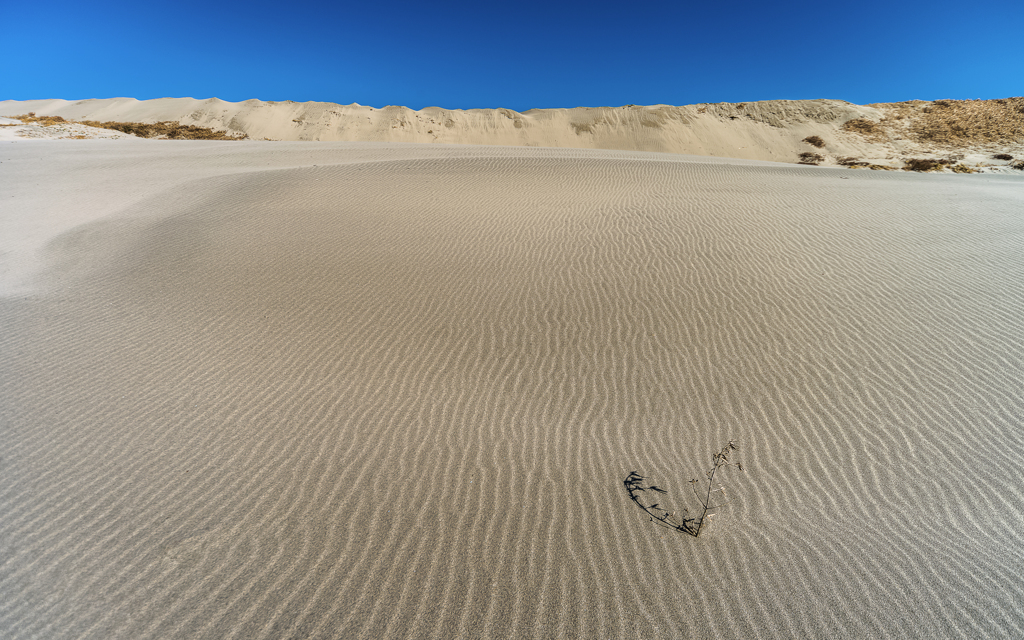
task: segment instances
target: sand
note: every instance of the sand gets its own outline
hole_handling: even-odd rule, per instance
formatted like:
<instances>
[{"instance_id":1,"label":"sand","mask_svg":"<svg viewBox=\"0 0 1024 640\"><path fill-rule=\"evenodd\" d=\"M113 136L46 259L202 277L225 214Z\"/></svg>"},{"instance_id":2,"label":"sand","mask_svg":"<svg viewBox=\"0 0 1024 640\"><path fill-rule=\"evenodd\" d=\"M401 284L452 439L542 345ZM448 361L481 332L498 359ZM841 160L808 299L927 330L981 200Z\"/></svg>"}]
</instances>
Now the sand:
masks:
<instances>
[{"instance_id":1,"label":"sand","mask_svg":"<svg viewBox=\"0 0 1024 640\"><path fill-rule=\"evenodd\" d=\"M0 277L0 636L7 638L569 638L1020 637L1024 634L1024 396L1023 179L1018 176L962 176L853 171L642 152L393 144L60 140L9 142L0 147L3 271ZM622 481L634 470L667 491L656 498L674 510L696 505L687 485L729 438L738 440L743 469L722 472L730 501L699 539L657 526L631 501Z\"/></svg>"},{"instance_id":2,"label":"sand","mask_svg":"<svg viewBox=\"0 0 1024 640\"><path fill-rule=\"evenodd\" d=\"M1000 152L1024 158L1024 98L980 101L918 101L888 104L858 105L840 100L778 100L737 103L531 109L522 113L509 109L445 109L431 106L417 111L403 106L378 107L318 102L223 101L218 99L164 98L151 100L113 99L0 101L0 117L36 112L39 116L59 116L70 121L175 122L260 140L299 141L347 141L520 146L642 151L799 163L801 153L818 153L820 166L835 166L852 159L877 166L902 168L907 160L916 158L955 159L975 171L1015 173L1007 164L992 157ZM23 131L0 131L0 141L6 136L86 135L110 137L109 130L80 131L70 124L53 129L32 126ZM877 125L875 134L863 134L843 128L849 121L867 121ZM819 137L823 146L810 145L805 139Z\"/></svg>"}]
</instances>

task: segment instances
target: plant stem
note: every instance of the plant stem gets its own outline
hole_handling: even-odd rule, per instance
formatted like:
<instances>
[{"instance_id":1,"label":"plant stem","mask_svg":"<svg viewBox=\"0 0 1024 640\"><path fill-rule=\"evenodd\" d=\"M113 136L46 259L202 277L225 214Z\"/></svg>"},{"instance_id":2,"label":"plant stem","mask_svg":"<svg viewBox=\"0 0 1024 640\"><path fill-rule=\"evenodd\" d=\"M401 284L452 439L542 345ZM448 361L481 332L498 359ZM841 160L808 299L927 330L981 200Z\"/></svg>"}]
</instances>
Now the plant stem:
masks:
<instances>
[{"instance_id":1,"label":"plant stem","mask_svg":"<svg viewBox=\"0 0 1024 640\"><path fill-rule=\"evenodd\" d=\"M705 499L703 502L704 510L697 524L697 528L694 537L699 536L700 532L704 525L705 519L710 503L710 494L712 491L714 476L720 465L716 456L715 464L709 476L709 484L707 494Z\"/></svg>"}]
</instances>

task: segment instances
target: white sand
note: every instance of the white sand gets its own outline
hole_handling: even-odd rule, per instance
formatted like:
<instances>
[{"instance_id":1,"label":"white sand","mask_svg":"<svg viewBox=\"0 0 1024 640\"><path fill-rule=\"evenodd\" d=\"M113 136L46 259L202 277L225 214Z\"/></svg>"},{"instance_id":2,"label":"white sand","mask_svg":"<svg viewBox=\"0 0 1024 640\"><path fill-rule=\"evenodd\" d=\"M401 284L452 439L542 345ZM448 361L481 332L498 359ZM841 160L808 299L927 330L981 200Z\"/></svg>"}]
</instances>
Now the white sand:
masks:
<instances>
[{"instance_id":1,"label":"white sand","mask_svg":"<svg viewBox=\"0 0 1024 640\"><path fill-rule=\"evenodd\" d=\"M4 298L0 302L0 636L7 638L347 638L1024 637L1024 447L1020 382L1024 377L1024 181L1018 176L960 176L848 171L637 152L383 144L57 140L0 146ZM635 469L669 492L656 498L673 509L694 505L687 484L729 437L739 439L745 471L722 476L732 501L699 539L654 526L630 500L621 483Z\"/></svg>"},{"instance_id":2,"label":"white sand","mask_svg":"<svg viewBox=\"0 0 1024 640\"><path fill-rule=\"evenodd\" d=\"M877 144L838 129L843 122L856 118L881 119L880 110L836 100L778 101L677 106L662 105L563 109L535 109L521 113L506 109L449 110L431 107L416 111L398 105L381 108L318 102L267 102L252 100L236 103L213 99L170 98L142 101L125 98L74 101L60 100L0 101L0 115L16 115L32 112L75 120L146 122L172 121L246 135L255 140L316 141L359 141L494 145L650 151L788 162L796 162L800 152L815 150L802 140L816 134L828 142L826 162L845 156L869 157L884 163L891 155L913 151L905 144Z\"/></svg>"},{"instance_id":3,"label":"white sand","mask_svg":"<svg viewBox=\"0 0 1024 640\"><path fill-rule=\"evenodd\" d=\"M986 172L1012 172L1004 161L993 161L992 154L1006 151L1019 158L1024 156L1024 138L998 143L946 144L918 140L900 127L919 120L939 103L920 103L908 111L904 104L861 106L838 100L769 101L675 106L663 105L560 109L534 109L521 113L508 109L451 110L432 107L416 111L398 105L381 108L320 102L266 102L255 100L233 103L216 99L168 98L142 101L126 98L119 99L0 101L0 115L18 115L30 112L76 120L156 123L164 120L210 128L259 140L310 141L350 141L490 145L648 151L797 163L801 152L820 153L822 166L835 165L843 158L855 158L882 166L902 167L905 159L962 157L972 168ZM81 125L69 124L51 128L33 126L11 130L0 126L0 139L15 137L45 138L78 135L109 137L115 133L103 130L79 131ZM883 140L845 131L841 125L853 119L896 122L891 134ZM991 121L994 101L988 101L987 113L972 111L956 124L971 127ZM813 135L822 139L825 147L814 147L803 140Z\"/></svg>"}]
</instances>

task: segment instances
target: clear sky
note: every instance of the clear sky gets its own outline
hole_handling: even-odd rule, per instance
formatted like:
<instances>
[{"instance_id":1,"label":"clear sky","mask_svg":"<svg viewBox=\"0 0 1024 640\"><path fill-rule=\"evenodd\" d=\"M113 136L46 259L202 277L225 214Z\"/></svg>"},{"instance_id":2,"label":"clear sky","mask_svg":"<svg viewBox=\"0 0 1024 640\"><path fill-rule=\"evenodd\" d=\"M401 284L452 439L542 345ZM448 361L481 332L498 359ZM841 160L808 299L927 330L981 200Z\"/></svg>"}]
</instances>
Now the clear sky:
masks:
<instances>
[{"instance_id":1,"label":"clear sky","mask_svg":"<svg viewBox=\"0 0 1024 640\"><path fill-rule=\"evenodd\" d=\"M413 2L403 0L324 3L246 1L190 2L55 1L40 3L0 0L0 99L158 97L285 100L456 108L504 107L522 111L530 108L834 98L861 104L919 99L997 98L1024 95L1024 0L950 1L812 1L776 2L741 0L590 2L515 2L496 0Z\"/></svg>"}]
</instances>

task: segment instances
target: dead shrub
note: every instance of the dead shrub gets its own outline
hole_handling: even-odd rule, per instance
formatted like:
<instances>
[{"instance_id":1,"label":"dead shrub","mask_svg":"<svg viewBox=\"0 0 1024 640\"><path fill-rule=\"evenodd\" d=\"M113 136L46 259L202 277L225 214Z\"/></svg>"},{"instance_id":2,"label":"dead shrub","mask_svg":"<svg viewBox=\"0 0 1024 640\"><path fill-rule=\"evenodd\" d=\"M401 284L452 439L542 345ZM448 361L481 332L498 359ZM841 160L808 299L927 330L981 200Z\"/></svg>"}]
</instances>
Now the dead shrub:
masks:
<instances>
[{"instance_id":1,"label":"dead shrub","mask_svg":"<svg viewBox=\"0 0 1024 640\"><path fill-rule=\"evenodd\" d=\"M927 172L942 170L947 166L951 166L957 164L956 160L951 158L939 159L905 159L904 171Z\"/></svg>"},{"instance_id":2,"label":"dead shrub","mask_svg":"<svg viewBox=\"0 0 1024 640\"><path fill-rule=\"evenodd\" d=\"M200 127L193 125L184 125L171 121L166 121L154 123L80 121L84 125L114 130L144 138L158 138L188 140L239 140L247 138L246 134L239 135L214 130L210 128Z\"/></svg>"},{"instance_id":3,"label":"dead shrub","mask_svg":"<svg viewBox=\"0 0 1024 640\"><path fill-rule=\"evenodd\" d=\"M1013 156L1009 154L1003 153L992 155L992 159L1008 161L1013 160Z\"/></svg>"},{"instance_id":4,"label":"dead shrub","mask_svg":"<svg viewBox=\"0 0 1024 640\"><path fill-rule=\"evenodd\" d=\"M940 166L936 161L927 159L909 159L905 161L904 170L922 172L934 170Z\"/></svg>"},{"instance_id":5,"label":"dead shrub","mask_svg":"<svg viewBox=\"0 0 1024 640\"><path fill-rule=\"evenodd\" d=\"M820 164L824 160L823 156L817 153L811 152L804 152L798 155L800 159L799 164L816 165Z\"/></svg>"},{"instance_id":6,"label":"dead shrub","mask_svg":"<svg viewBox=\"0 0 1024 640\"><path fill-rule=\"evenodd\" d=\"M157 138L199 140L238 140L248 138L245 134L238 135L193 125L183 125L170 121L159 122L154 124L125 122L69 121L59 116L36 116L33 111L28 114L10 117L20 120L26 124L40 124L44 126L51 126L59 124L80 124L93 127L115 130L145 138Z\"/></svg>"},{"instance_id":7,"label":"dead shrub","mask_svg":"<svg viewBox=\"0 0 1024 640\"><path fill-rule=\"evenodd\" d=\"M925 111L911 123L910 135L919 142L931 142L952 145L987 143L1014 142L1024 140L1024 97L996 100L939 100L932 103L934 108Z\"/></svg>"},{"instance_id":8,"label":"dead shrub","mask_svg":"<svg viewBox=\"0 0 1024 640\"><path fill-rule=\"evenodd\" d=\"M11 116L10 117L21 121L25 124L39 124L43 126L52 126L58 124L65 124L69 122L59 116L36 116L34 111L27 114Z\"/></svg>"},{"instance_id":9,"label":"dead shrub","mask_svg":"<svg viewBox=\"0 0 1024 640\"><path fill-rule=\"evenodd\" d=\"M1024 171L1024 159L1018 159L1020 160L1015 160L1011 162L1009 166L1014 169Z\"/></svg>"},{"instance_id":10,"label":"dead shrub","mask_svg":"<svg viewBox=\"0 0 1024 640\"><path fill-rule=\"evenodd\" d=\"M825 147L825 141L820 137L815 135L813 136L809 136L803 139L803 142L807 143L817 148L821 148Z\"/></svg>"},{"instance_id":11,"label":"dead shrub","mask_svg":"<svg viewBox=\"0 0 1024 640\"><path fill-rule=\"evenodd\" d=\"M849 120L842 125L842 129L845 131L857 133L864 135L872 135L878 133L879 129L877 123L870 120L858 118L858 119Z\"/></svg>"}]
</instances>

